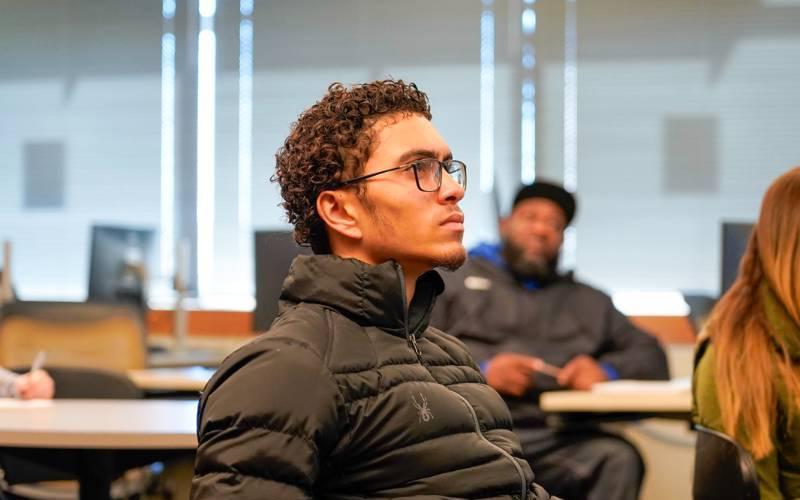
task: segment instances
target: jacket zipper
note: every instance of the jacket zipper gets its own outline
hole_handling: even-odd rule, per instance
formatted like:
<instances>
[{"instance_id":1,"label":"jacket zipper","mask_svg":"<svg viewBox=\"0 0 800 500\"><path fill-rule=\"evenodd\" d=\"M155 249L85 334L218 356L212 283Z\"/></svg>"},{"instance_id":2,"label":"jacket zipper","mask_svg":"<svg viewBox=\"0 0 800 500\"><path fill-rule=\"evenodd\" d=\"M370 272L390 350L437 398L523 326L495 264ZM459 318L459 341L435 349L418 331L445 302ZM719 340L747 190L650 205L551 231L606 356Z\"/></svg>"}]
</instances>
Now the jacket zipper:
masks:
<instances>
[{"instance_id":1,"label":"jacket zipper","mask_svg":"<svg viewBox=\"0 0 800 500\"><path fill-rule=\"evenodd\" d=\"M476 431L480 438L494 448L510 461L515 468L520 478L521 490L521 500L525 500L527 496L527 486L524 474L521 467L513 457L507 452L497 445L488 440L481 430L479 421L474 409L465 398L448 387L448 389L458 397L467 408L469 412ZM408 343L415 353L420 364L424 366L420 349L417 344L415 335L410 334L408 327L408 308L406 300L404 276L399 264L395 263L395 269L397 270L401 285L402 298L403 302L404 328Z\"/></svg>"},{"instance_id":2,"label":"jacket zipper","mask_svg":"<svg viewBox=\"0 0 800 500\"><path fill-rule=\"evenodd\" d=\"M406 289L404 277L400 264L394 263L400 281L403 304L403 322L405 335L410 348L414 351L419 363L424 366L423 364L422 355L416 341L416 336L410 333L408 327L408 306L406 298Z\"/></svg>"},{"instance_id":3,"label":"jacket zipper","mask_svg":"<svg viewBox=\"0 0 800 500\"><path fill-rule=\"evenodd\" d=\"M481 430L478 418L473 408L465 398L456 392L451 390L463 403L469 411L475 425L475 431L484 441L493 447L498 451L513 464L520 478L521 486L521 500L526 500L528 489L524 474L521 467L513 457L507 452L497 445L488 440Z\"/></svg>"},{"instance_id":4,"label":"jacket zipper","mask_svg":"<svg viewBox=\"0 0 800 500\"><path fill-rule=\"evenodd\" d=\"M422 357L421 352L417 344L416 337L417 336L413 335L407 333L407 337L411 346L415 353L417 357L420 364L424 364L422 362Z\"/></svg>"}]
</instances>

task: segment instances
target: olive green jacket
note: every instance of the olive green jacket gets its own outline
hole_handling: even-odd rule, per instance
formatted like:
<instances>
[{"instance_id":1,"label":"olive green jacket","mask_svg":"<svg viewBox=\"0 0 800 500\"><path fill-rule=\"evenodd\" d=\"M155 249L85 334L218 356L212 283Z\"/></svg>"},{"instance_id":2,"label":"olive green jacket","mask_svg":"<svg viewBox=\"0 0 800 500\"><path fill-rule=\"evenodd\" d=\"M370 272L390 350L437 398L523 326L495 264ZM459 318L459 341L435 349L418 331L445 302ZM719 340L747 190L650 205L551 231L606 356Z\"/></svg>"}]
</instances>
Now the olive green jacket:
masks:
<instances>
[{"instance_id":1,"label":"olive green jacket","mask_svg":"<svg viewBox=\"0 0 800 500\"><path fill-rule=\"evenodd\" d=\"M775 417L776 423L773 438L776 447L769 455L756 462L761 500L800 499L800 419L798 415L800 411L789 398L784 385L778 384L778 406ZM723 432L723 427L715 380L715 349L710 340L711 332L707 329L701 335L695 355L695 367L693 379L693 419L695 423ZM759 288L769 327L769 332L773 337L781 338L788 347L791 356L800 362L800 327L794 322L766 284Z\"/></svg>"}]
</instances>

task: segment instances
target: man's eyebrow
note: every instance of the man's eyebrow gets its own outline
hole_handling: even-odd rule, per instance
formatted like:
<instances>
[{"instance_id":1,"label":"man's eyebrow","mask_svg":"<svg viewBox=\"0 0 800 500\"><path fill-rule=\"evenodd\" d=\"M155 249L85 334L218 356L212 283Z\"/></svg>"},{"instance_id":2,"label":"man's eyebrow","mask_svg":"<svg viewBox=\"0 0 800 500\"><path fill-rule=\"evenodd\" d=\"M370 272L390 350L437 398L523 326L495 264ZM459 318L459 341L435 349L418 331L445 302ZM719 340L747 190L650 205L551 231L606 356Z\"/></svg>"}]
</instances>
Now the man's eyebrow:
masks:
<instances>
[{"instance_id":1,"label":"man's eyebrow","mask_svg":"<svg viewBox=\"0 0 800 500\"><path fill-rule=\"evenodd\" d=\"M439 158L439 154L437 152L427 149L413 149L406 152L399 157L397 161L398 164L402 164L421 158ZM452 152L448 150L442 159L442 161L452 159Z\"/></svg>"}]
</instances>

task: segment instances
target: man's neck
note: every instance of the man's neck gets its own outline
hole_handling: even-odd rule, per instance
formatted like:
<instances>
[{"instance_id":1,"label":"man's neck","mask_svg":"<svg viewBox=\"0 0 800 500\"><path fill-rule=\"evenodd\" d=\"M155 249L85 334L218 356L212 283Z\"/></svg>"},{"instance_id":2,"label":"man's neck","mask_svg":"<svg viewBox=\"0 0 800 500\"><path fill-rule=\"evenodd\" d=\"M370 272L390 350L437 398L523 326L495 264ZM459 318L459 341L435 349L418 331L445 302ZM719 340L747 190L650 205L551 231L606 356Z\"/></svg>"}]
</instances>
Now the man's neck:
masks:
<instances>
[{"instance_id":1,"label":"man's neck","mask_svg":"<svg viewBox=\"0 0 800 500\"><path fill-rule=\"evenodd\" d=\"M406 303L406 311L409 308L415 292L417 280L422 273L417 272L413 272L407 271L404 267L402 269L404 276L405 287Z\"/></svg>"}]
</instances>

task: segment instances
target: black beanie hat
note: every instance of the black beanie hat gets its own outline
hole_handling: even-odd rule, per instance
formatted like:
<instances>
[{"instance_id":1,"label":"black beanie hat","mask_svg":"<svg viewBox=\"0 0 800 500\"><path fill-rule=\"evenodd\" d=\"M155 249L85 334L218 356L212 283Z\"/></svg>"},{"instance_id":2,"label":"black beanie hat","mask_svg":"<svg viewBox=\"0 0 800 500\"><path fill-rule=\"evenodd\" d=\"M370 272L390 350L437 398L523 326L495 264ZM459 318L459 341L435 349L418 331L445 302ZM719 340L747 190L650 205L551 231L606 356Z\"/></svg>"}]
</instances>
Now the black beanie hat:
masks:
<instances>
[{"instance_id":1,"label":"black beanie hat","mask_svg":"<svg viewBox=\"0 0 800 500\"><path fill-rule=\"evenodd\" d=\"M567 226L572 220L576 211L576 200L572 194L559 185L545 181L536 181L532 184L523 186L516 195L513 202L512 210L521 202L527 199L534 198L545 198L557 204L563 211L565 215Z\"/></svg>"}]
</instances>

